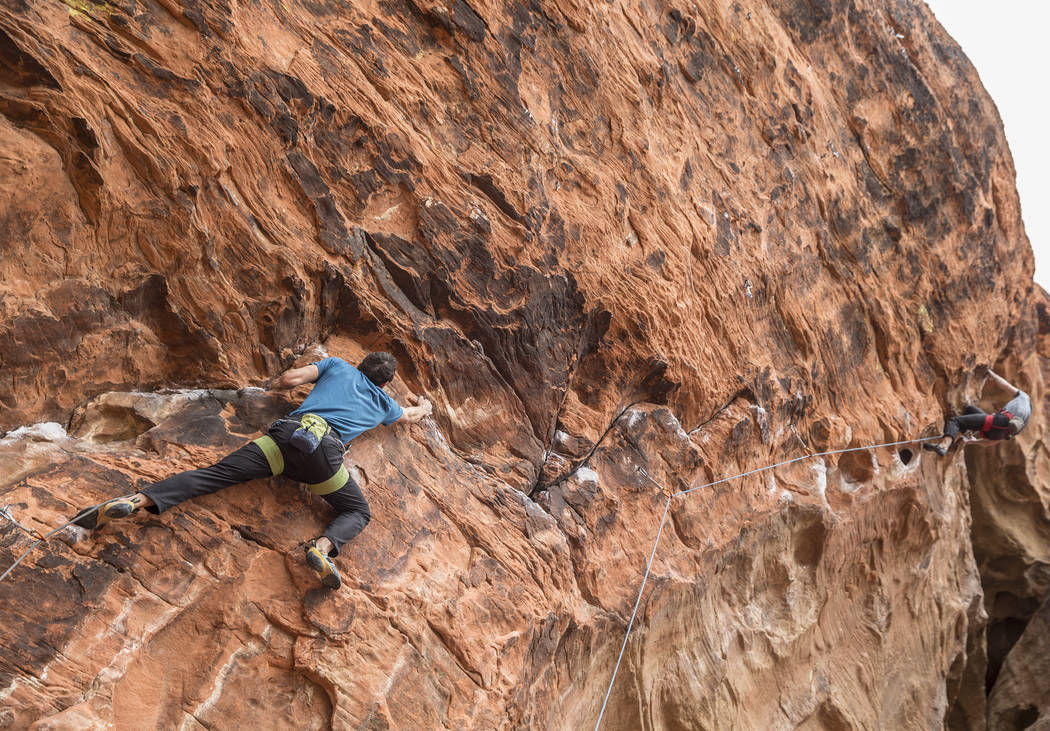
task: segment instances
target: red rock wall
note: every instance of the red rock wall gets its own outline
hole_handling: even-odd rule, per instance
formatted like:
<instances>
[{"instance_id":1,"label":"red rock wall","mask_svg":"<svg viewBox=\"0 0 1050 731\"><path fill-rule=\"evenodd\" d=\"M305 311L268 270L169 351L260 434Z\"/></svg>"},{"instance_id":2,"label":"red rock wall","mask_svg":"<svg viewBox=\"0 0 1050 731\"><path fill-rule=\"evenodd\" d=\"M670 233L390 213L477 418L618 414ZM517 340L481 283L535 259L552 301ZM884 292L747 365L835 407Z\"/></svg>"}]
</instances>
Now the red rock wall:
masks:
<instances>
[{"instance_id":1,"label":"red rock wall","mask_svg":"<svg viewBox=\"0 0 1050 731\"><path fill-rule=\"evenodd\" d=\"M12 1L0 8L0 243L0 429L54 419L70 427L68 441L6 440L2 500L27 525L45 528L84 505L223 454L288 405L250 392L171 398L150 394L168 387L228 388L264 382L317 341L353 361L368 349L391 349L402 361L394 396L423 392L436 402L434 421L361 437L350 452L375 518L339 561L349 585L334 598L315 590L298 549L326 517L309 497L275 481L231 489L152 519L111 527L91 543L44 549L0 586L8 614L0 672L1 723L50 727L263 724L348 728L578 728L594 724L668 493L814 450L887 442L936 432L946 411L976 397L973 367L988 363L1029 389L1039 407L1022 440L979 456L938 461L913 449L810 462L677 498L604 724L609 728L825 728L985 726L987 694L1046 591L1048 491L1042 459L1046 297L1036 288L1002 125L973 68L920 2L659 3L497 2L238 3L214 0ZM1033 517L1023 551L1009 538L1019 510ZM1 555L16 557L25 540L7 525ZM1004 490L1025 507L999 510Z\"/></svg>"}]
</instances>

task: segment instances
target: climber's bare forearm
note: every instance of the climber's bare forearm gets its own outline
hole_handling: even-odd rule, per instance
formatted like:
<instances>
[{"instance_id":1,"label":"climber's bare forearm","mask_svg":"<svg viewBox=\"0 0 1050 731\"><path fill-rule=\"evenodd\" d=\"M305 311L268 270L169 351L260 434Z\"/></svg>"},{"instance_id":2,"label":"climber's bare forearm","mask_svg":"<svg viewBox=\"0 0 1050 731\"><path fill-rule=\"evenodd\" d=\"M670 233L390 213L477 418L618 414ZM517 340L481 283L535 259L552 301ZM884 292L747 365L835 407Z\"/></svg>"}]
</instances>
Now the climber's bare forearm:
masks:
<instances>
[{"instance_id":1,"label":"climber's bare forearm","mask_svg":"<svg viewBox=\"0 0 1050 731\"><path fill-rule=\"evenodd\" d=\"M300 368L296 368L290 369L273 380L270 385L270 389L285 390L290 389L302 384L315 382L319 376L319 371L316 365L311 364Z\"/></svg>"},{"instance_id":2,"label":"climber's bare forearm","mask_svg":"<svg viewBox=\"0 0 1050 731\"><path fill-rule=\"evenodd\" d=\"M988 372L989 379L998 385L1003 390L1013 394L1019 390L1005 379L990 369Z\"/></svg>"}]
</instances>

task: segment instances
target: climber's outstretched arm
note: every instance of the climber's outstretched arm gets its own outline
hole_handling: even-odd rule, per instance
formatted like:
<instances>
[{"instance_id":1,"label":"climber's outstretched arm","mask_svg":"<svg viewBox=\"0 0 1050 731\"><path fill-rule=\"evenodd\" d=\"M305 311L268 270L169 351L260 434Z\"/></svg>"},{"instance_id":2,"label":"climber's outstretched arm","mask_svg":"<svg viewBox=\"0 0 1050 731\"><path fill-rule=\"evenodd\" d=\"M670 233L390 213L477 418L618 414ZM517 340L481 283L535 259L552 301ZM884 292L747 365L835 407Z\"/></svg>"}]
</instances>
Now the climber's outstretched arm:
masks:
<instances>
[{"instance_id":1,"label":"climber's outstretched arm","mask_svg":"<svg viewBox=\"0 0 1050 731\"><path fill-rule=\"evenodd\" d=\"M1020 390L1014 386L993 371L989 369L988 374L989 378L1003 389L1012 394L1016 393Z\"/></svg>"},{"instance_id":2,"label":"climber's outstretched arm","mask_svg":"<svg viewBox=\"0 0 1050 731\"><path fill-rule=\"evenodd\" d=\"M299 368L290 369L273 380L270 385L270 389L279 389L283 390L293 388L302 384L315 382L319 377L319 371L316 365L312 364Z\"/></svg>"}]
</instances>

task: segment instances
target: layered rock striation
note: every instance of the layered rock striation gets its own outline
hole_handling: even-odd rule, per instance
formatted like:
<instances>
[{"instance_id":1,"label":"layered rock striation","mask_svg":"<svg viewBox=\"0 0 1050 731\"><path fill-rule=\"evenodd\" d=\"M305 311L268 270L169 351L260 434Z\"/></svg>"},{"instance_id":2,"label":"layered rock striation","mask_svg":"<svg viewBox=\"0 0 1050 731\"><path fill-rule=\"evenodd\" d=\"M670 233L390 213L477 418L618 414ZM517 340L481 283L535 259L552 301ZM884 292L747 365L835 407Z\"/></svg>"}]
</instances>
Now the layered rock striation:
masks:
<instances>
[{"instance_id":1,"label":"layered rock striation","mask_svg":"<svg viewBox=\"0 0 1050 731\"><path fill-rule=\"evenodd\" d=\"M369 350L387 349L401 360L394 398L422 392L436 403L433 420L372 431L354 442L346 457L371 504L373 521L338 560L348 585L330 595L302 563L301 544L324 525L326 508L305 491L276 479L235 487L163 514L110 525L88 541L49 541L1 583L0 727L587 728L597 720L666 504L669 514L601 726L608 729L777 728L1003 728L1050 722L1045 689L1023 669L1046 664L1050 502L1044 441L1050 321L1033 269L1000 119L971 65L922 4L908 0L592 3L561 0L242 3L221 0L11 1L0 7L0 429L0 502L26 531L54 528L83 507L210 461L241 444L299 399L252 388L325 350L354 362ZM670 498L674 493L797 456L936 435L946 413L981 398L977 366L991 366L1034 396L1034 418L1016 442L941 460L911 444L816 458ZM25 530L0 519L0 568L30 545Z\"/></svg>"}]
</instances>

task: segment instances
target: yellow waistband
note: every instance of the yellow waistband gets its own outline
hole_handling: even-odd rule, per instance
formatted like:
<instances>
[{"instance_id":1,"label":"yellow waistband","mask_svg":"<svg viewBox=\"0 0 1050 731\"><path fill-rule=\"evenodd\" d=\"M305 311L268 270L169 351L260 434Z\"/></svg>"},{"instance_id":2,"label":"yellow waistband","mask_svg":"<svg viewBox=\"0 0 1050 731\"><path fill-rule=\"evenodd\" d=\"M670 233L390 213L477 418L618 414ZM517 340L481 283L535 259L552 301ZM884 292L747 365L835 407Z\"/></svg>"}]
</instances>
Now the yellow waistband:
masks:
<instances>
[{"instance_id":1,"label":"yellow waistband","mask_svg":"<svg viewBox=\"0 0 1050 731\"><path fill-rule=\"evenodd\" d=\"M336 491L340 489L349 481L350 477L349 473L345 465L341 465L338 471L328 479L320 483L307 485L311 492L317 495L325 495Z\"/></svg>"},{"instance_id":2,"label":"yellow waistband","mask_svg":"<svg viewBox=\"0 0 1050 731\"><path fill-rule=\"evenodd\" d=\"M268 435L264 435L252 441L263 451L274 477L284 472L284 458L276 442Z\"/></svg>"},{"instance_id":3,"label":"yellow waistband","mask_svg":"<svg viewBox=\"0 0 1050 731\"><path fill-rule=\"evenodd\" d=\"M252 441L263 451L274 477L282 474L285 468L283 456L276 442L268 435L264 435ZM341 489L350 479L350 475L345 465L341 465L336 473L323 482L307 485L311 492L317 495L325 495Z\"/></svg>"}]
</instances>

